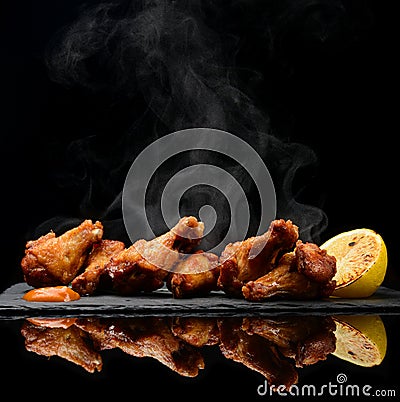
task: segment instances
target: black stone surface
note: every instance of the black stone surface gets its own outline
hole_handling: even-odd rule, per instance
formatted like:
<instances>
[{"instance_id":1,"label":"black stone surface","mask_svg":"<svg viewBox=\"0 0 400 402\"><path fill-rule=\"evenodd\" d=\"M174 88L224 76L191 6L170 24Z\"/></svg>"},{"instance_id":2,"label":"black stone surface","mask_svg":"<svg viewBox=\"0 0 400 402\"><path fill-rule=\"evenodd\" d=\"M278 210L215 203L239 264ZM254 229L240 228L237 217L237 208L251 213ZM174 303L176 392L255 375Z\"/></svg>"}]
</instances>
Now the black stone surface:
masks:
<instances>
[{"instance_id":1,"label":"black stone surface","mask_svg":"<svg viewBox=\"0 0 400 402\"><path fill-rule=\"evenodd\" d=\"M374 313L385 314L395 314L400 312L400 292L389 288L380 287L373 296L363 299L345 299L333 298L305 301L273 300L261 302L250 302L243 299L235 299L227 296L222 292L212 292L209 296L186 299L174 299L169 291L165 288L151 293L128 297L113 295L101 295L82 297L78 301L49 303L41 302L28 302L21 298L27 290L32 289L25 283L18 283L5 290L0 296L0 319L9 319L14 317L55 316L97 315L102 316L138 316L193 315L200 316L247 315L312 314L370 314Z\"/></svg>"}]
</instances>

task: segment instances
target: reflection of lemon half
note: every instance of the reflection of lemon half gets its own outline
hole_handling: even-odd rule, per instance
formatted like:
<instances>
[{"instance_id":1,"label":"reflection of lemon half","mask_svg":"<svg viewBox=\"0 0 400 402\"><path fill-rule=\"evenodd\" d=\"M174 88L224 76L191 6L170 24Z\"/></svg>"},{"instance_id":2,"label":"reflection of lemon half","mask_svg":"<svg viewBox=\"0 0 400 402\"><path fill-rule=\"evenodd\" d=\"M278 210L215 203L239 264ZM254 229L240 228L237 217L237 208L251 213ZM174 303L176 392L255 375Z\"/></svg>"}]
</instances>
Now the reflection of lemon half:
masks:
<instances>
[{"instance_id":1,"label":"reflection of lemon half","mask_svg":"<svg viewBox=\"0 0 400 402\"><path fill-rule=\"evenodd\" d=\"M339 358L360 366L369 367L379 365L385 357L387 345L387 338L384 323L378 315L371 316L339 316L333 317L336 324L335 337L336 335L336 349L333 355Z\"/></svg>"},{"instance_id":2,"label":"reflection of lemon half","mask_svg":"<svg viewBox=\"0 0 400 402\"><path fill-rule=\"evenodd\" d=\"M367 297L371 295L379 288L385 277L388 259L386 246L381 236L371 229L362 228L341 233L331 238L321 245L321 249L325 249L327 253L335 257L337 261L337 271L334 278L336 281L336 288L332 295L337 297L356 298Z\"/></svg>"}]
</instances>

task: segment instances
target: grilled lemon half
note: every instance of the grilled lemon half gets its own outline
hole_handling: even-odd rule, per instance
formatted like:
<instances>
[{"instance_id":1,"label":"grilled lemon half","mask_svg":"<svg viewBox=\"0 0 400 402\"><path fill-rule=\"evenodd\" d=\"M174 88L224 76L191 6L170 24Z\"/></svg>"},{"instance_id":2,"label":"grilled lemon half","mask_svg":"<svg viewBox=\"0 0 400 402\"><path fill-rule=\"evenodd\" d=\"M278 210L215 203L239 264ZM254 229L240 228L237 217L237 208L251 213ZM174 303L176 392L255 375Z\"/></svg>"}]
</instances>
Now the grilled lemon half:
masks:
<instances>
[{"instance_id":1,"label":"grilled lemon half","mask_svg":"<svg viewBox=\"0 0 400 402\"><path fill-rule=\"evenodd\" d=\"M333 279L336 280L336 287L332 296L347 298L362 298L372 296L383 282L386 272L388 261L387 248L381 236L373 230L364 228L360 228L338 234L325 242L319 247L337 259L337 271Z\"/></svg>"}]
</instances>

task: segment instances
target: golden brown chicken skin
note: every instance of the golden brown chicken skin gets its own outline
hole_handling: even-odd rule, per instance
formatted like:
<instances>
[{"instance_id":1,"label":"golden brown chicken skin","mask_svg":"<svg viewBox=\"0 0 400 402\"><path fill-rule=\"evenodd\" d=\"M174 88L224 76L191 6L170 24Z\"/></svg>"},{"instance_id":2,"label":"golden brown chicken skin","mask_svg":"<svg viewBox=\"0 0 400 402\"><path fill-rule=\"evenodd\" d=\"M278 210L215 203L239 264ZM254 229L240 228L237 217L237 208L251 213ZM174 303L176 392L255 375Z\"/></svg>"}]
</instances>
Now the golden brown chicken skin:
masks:
<instances>
[{"instance_id":1,"label":"golden brown chicken skin","mask_svg":"<svg viewBox=\"0 0 400 402\"><path fill-rule=\"evenodd\" d=\"M197 296L204 296L208 294L213 290L218 290L217 283L219 275L219 269L218 256L212 253L205 253L200 251L185 258L176 265L174 272L169 274L166 281L168 289L171 291L174 298L185 298Z\"/></svg>"},{"instance_id":2,"label":"golden brown chicken skin","mask_svg":"<svg viewBox=\"0 0 400 402\"><path fill-rule=\"evenodd\" d=\"M329 283L336 274L336 257L327 254L327 251L322 249L317 245L313 243L304 243L301 241L297 241L295 252L297 259L297 268L298 272L303 274L311 280L320 283Z\"/></svg>"},{"instance_id":3,"label":"golden brown chicken skin","mask_svg":"<svg viewBox=\"0 0 400 402\"><path fill-rule=\"evenodd\" d=\"M204 224L200 222L194 217L189 216L180 219L176 226L166 233L150 241L143 240L139 240L128 248L122 251L112 258L106 266L102 275L102 280L114 291L120 294L127 295L135 294L141 291L149 292L158 289L164 285L164 281L170 272L182 257L180 253L187 253L193 250L200 242L204 231Z\"/></svg>"},{"instance_id":4,"label":"golden brown chicken skin","mask_svg":"<svg viewBox=\"0 0 400 402\"><path fill-rule=\"evenodd\" d=\"M128 248L120 252L107 263L102 273L100 280L103 285L104 289L123 295L134 295L140 292L150 292L158 289L162 287L164 283L163 279L166 273L149 263L142 256L133 245Z\"/></svg>"},{"instance_id":5,"label":"golden brown chicken skin","mask_svg":"<svg viewBox=\"0 0 400 402\"><path fill-rule=\"evenodd\" d=\"M103 225L99 222L92 223L92 220L86 220L78 226L57 237L53 231L36 240L28 241L26 245L25 254L21 262L22 269L25 281L30 285L34 287L39 287L63 285L69 284L79 271L85 262L87 255L93 244L97 243L102 239L103 231Z\"/></svg>"},{"instance_id":6,"label":"golden brown chicken skin","mask_svg":"<svg viewBox=\"0 0 400 402\"><path fill-rule=\"evenodd\" d=\"M275 298L298 299L316 299L330 296L335 288L336 283L333 279L336 272L336 262L335 258L322 251L318 251L318 246L309 243L305 244L299 241L295 250L282 256L276 268L254 281L249 281L243 286L242 291L245 299L252 301L260 301Z\"/></svg>"},{"instance_id":7,"label":"golden brown chicken skin","mask_svg":"<svg viewBox=\"0 0 400 402\"><path fill-rule=\"evenodd\" d=\"M112 257L116 255L126 248L123 242L114 240L103 240L94 246L88 257L87 261L85 263L85 271L73 279L71 283L72 289L81 295L91 295L98 289L100 280L105 267Z\"/></svg>"},{"instance_id":8,"label":"golden brown chicken skin","mask_svg":"<svg viewBox=\"0 0 400 402\"><path fill-rule=\"evenodd\" d=\"M219 287L231 296L242 297L242 287L249 281L253 281L266 274L274 268L279 257L285 252L293 249L298 238L298 227L289 220L280 219L272 221L266 233L260 236L250 238L243 241L229 244L222 253L220 259L220 275L218 281Z\"/></svg>"}]
</instances>

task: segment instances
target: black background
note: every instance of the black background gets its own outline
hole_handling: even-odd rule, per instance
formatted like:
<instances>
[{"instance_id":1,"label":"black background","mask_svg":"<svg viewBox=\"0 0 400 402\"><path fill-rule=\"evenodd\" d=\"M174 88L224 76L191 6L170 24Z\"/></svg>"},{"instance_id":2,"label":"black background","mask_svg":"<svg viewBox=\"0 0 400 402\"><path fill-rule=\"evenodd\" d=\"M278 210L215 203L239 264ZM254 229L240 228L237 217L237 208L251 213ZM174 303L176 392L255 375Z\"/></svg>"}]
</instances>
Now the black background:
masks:
<instances>
[{"instance_id":1,"label":"black background","mask_svg":"<svg viewBox=\"0 0 400 402\"><path fill-rule=\"evenodd\" d=\"M385 284L400 290L398 243L398 154L397 147L398 41L398 23L393 2L347 0L342 2L312 1L217 1L223 23L242 39L236 58L237 66L261 72L263 79L252 93L259 108L269 115L274 132L287 141L302 143L312 148L318 156L319 166L310 179L307 172L299 172L298 182L307 181L309 187L304 196L310 204L319 204L328 217L328 226L320 238L324 240L340 232L360 227L372 228L382 235L388 247L389 263ZM1 90L2 109L1 131L2 147L1 238L2 262L1 285L3 289L22 279L19 266L25 243L43 222L55 216L84 218L80 207L84 189L80 187L62 187L56 173L68 171L66 148L74 140L92 135L101 137L101 152L132 124L137 102L127 97L116 98L106 92L94 93L79 87L67 88L51 80L44 64L46 47L60 28L71 23L79 14L79 6L97 1L1 1L0 6ZM183 379L151 360L138 362L116 351L105 353L104 371L94 376L83 373L80 368L56 359L40 359L24 350L22 337L17 336L20 322L4 326L2 348L4 367L8 367L4 384L23 377L21 393L32 394L32 389L67 389L88 397L100 394L137 398L137 389L147 393L146 397L169 397L177 400L193 396L244 397L251 400L262 377L211 352L206 356L209 368L196 379ZM398 363L399 353L394 331L399 324L394 318L386 317L390 353L383 366L372 370L346 366L333 359L302 371L304 384L326 383L326 377L344 371L354 382L377 384L390 388L397 382L397 375L393 369ZM274 52L270 55L260 36L261 19L266 8L282 23L283 37L274 43ZM344 7L346 18L338 21L323 17L329 3ZM323 10L307 18L291 19L290 15L302 15L299 8ZM110 203L107 194L98 203ZM266 21L265 30L271 29ZM286 17L278 18L280 12Z\"/></svg>"},{"instance_id":2,"label":"black background","mask_svg":"<svg viewBox=\"0 0 400 402\"><path fill-rule=\"evenodd\" d=\"M241 39L236 58L237 68L250 68L262 75L262 82L253 92L257 106L269 115L274 132L287 141L303 143L313 149L318 156L319 166L310 178L300 172L297 181L306 180L309 186L305 196L309 204L319 204L328 217L328 226L321 236L322 241L341 231L359 227L369 227L380 233L386 242L389 253L389 266L385 284L399 288L397 240L397 186L398 180L396 116L398 63L396 57L398 25L395 19L394 2L360 1L337 2L338 7L344 7L346 18L339 21L323 15L328 3L323 1L281 2L268 1L230 2L226 1L219 4L220 20ZM21 279L19 265L25 242L42 222L59 215L82 218L80 208L82 188L61 188L56 171L64 171L67 162L66 149L72 140L92 135L100 135L102 151L134 121L136 100L111 97L107 92L93 93L78 87L68 88L51 80L44 63L46 47L60 28L71 23L79 14L79 7L97 2L66 1L14 2L1 2L1 33L0 37L2 76L2 217L2 280L3 288ZM285 15L280 29L284 32L274 43L274 53L269 53L260 36L262 14L259 10ZM289 14L302 15L298 8L323 10L306 18L291 19ZM266 21L265 30L271 29Z\"/></svg>"}]
</instances>

